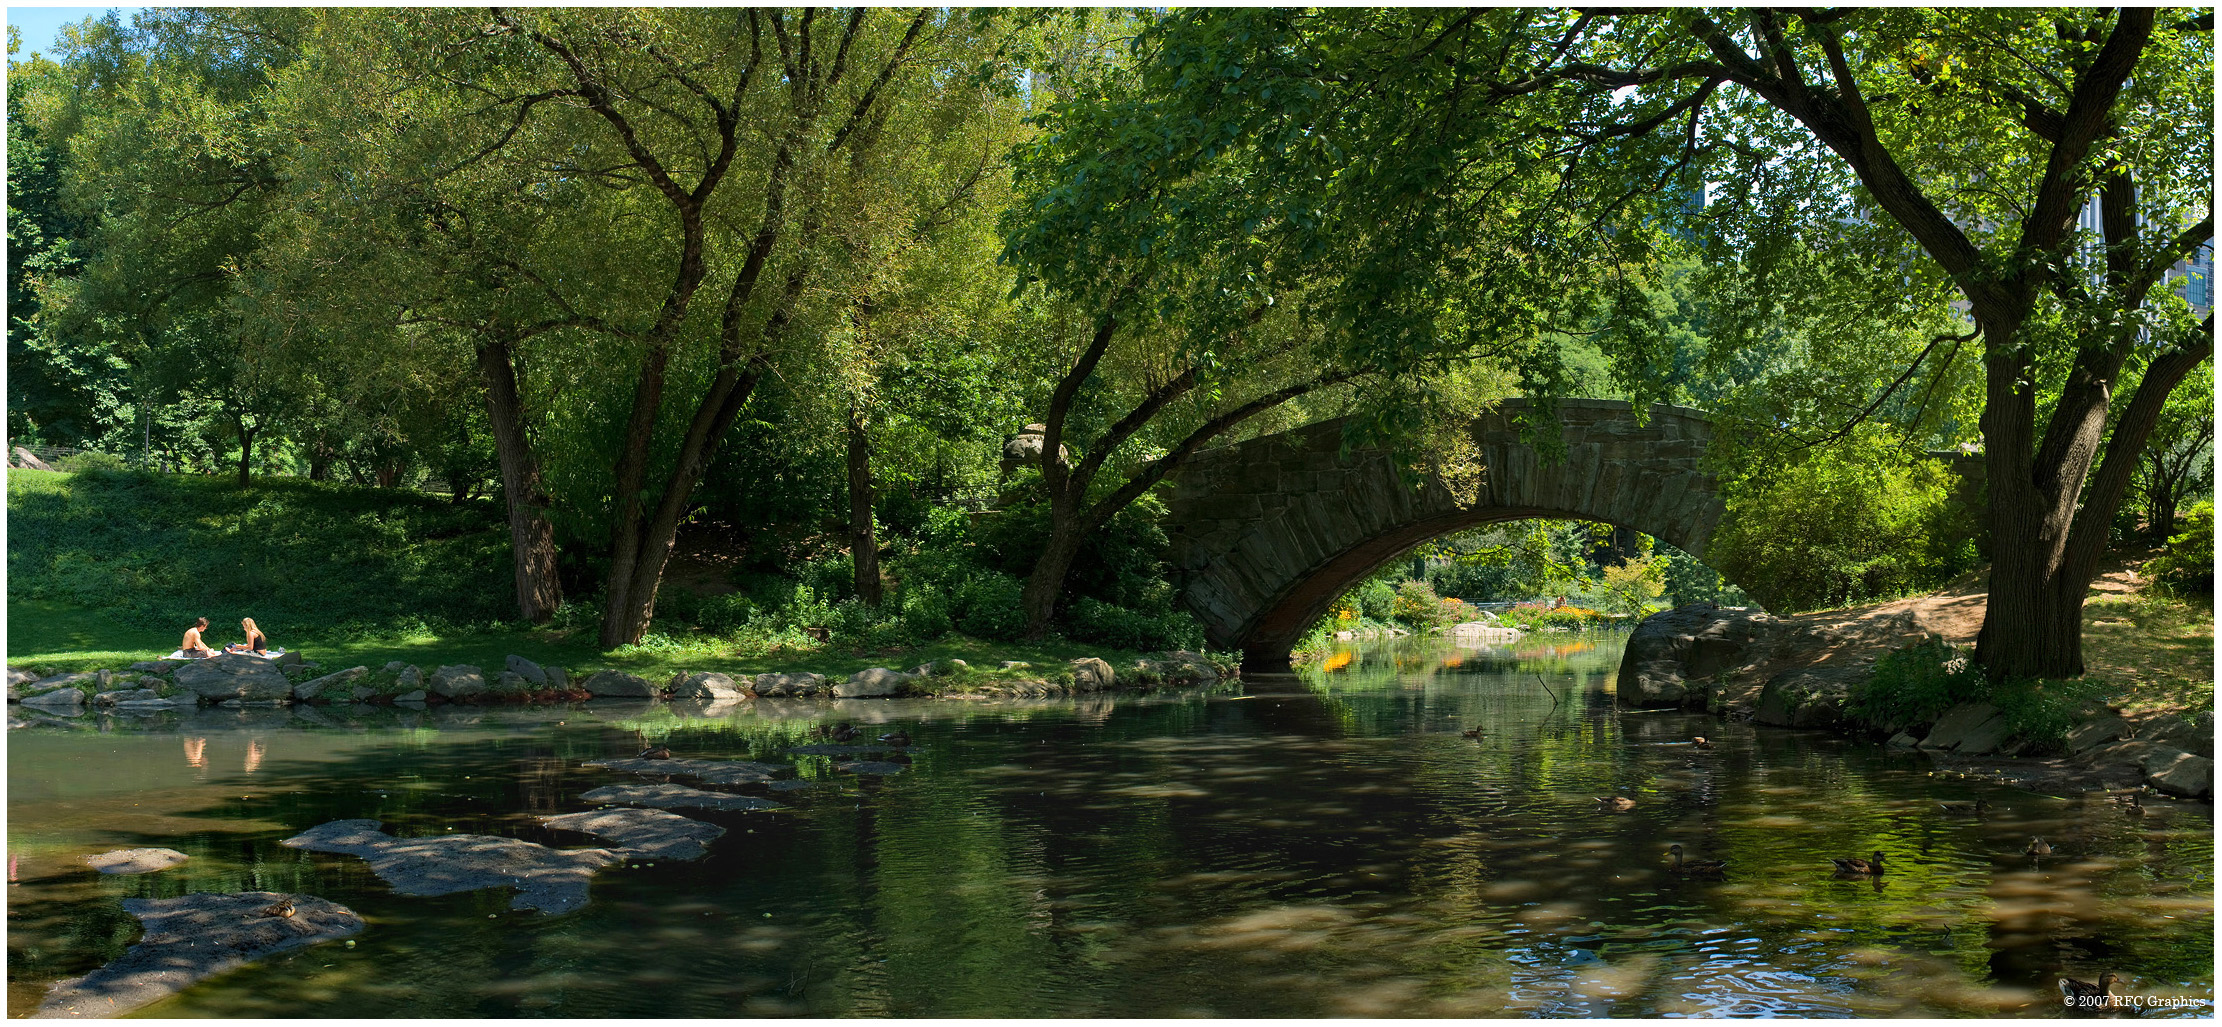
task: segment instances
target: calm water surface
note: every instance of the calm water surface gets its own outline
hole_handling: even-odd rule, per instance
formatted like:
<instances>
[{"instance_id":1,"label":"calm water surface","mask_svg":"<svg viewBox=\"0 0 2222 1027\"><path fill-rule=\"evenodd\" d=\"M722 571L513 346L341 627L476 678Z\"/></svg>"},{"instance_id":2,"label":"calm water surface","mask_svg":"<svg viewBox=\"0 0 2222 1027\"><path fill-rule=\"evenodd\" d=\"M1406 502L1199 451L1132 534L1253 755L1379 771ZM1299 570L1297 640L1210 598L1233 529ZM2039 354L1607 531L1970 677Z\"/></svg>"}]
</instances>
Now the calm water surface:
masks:
<instances>
[{"instance_id":1,"label":"calm water surface","mask_svg":"<svg viewBox=\"0 0 2222 1027\"><path fill-rule=\"evenodd\" d=\"M1551 636L1505 649L1429 643L1337 653L1326 671L1161 696L991 702L760 702L727 710L606 703L559 709L223 711L41 723L9 732L9 1013L31 1012L50 983L116 957L138 934L119 899L247 888L313 893L355 908L369 923L352 950L328 943L202 983L143 1016L1153 1016L2058 1015L2055 976L2120 972L2125 994L2213 997L2212 821L2207 806L2158 804L2141 821L2079 796L2051 797L1930 777L1927 761L1829 737L1611 707L1619 639ZM782 795L786 811L686 814L729 827L707 859L604 870L583 910L558 917L508 909L508 889L423 899L393 896L358 858L288 850L278 840L333 818L379 818L394 834L491 833L574 847L598 841L538 826L536 816L587 809L580 792L639 778L579 764L636 751L646 739L693 758L792 759L823 787ZM920 747L910 771L883 781L836 775L825 757L779 757L825 717L907 727ZM91 853L143 844L178 848L193 858L175 871L105 878L80 862ZM1723 880L1682 880L1667 872L1667 844L1732 865ZM1881 882L1834 879L1828 859L1883 849L1892 869ZM1939 816L1934 803L1983 797L2000 807L1981 820ZM1632 796L1634 811L1600 814L1594 795ZM2033 833L2056 846L2042 861L2020 854Z\"/></svg>"}]
</instances>

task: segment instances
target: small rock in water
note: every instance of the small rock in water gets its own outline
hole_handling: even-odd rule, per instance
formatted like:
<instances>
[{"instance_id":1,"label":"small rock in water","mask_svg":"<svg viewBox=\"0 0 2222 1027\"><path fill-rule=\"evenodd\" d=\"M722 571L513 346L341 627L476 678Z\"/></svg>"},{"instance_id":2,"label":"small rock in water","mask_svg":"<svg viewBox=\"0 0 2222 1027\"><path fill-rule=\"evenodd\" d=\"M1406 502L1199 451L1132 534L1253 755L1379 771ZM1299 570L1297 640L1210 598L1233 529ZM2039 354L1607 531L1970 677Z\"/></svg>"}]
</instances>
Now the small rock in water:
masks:
<instances>
[{"instance_id":1,"label":"small rock in water","mask_svg":"<svg viewBox=\"0 0 2222 1027\"><path fill-rule=\"evenodd\" d=\"M113 851L86 857L86 862L104 874L123 875L138 874L161 871L180 865L188 859L187 854L166 848L135 848Z\"/></svg>"}]
</instances>

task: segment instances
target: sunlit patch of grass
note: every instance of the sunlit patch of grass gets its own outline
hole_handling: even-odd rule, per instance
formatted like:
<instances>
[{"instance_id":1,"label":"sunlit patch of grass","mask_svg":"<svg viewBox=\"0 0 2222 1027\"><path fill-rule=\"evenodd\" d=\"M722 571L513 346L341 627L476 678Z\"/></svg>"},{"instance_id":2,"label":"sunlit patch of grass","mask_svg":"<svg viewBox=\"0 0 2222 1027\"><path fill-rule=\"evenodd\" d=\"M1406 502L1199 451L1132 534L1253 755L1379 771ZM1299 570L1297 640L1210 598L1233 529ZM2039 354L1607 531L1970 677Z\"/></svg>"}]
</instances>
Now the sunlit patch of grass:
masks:
<instances>
[{"instance_id":1,"label":"sunlit patch of grass","mask_svg":"<svg viewBox=\"0 0 2222 1027\"><path fill-rule=\"evenodd\" d=\"M2095 597L2085 606L2083 648L2087 680L2106 684L2121 697L2115 703L2128 711L2167 710L2212 710L2214 703L2214 616L2212 604L2186 600L2164 590L2149 587L2133 594Z\"/></svg>"}]
</instances>

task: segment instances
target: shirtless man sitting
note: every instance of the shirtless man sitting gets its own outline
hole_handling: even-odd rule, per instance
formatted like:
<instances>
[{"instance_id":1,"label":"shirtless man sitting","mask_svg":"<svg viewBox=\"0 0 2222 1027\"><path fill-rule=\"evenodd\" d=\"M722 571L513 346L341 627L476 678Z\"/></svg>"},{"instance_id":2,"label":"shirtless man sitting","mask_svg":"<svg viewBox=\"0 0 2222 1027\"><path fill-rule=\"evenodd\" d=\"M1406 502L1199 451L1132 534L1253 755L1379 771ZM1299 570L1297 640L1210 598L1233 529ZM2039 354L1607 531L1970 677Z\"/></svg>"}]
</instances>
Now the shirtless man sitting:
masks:
<instances>
[{"instance_id":1,"label":"shirtless man sitting","mask_svg":"<svg viewBox=\"0 0 2222 1027\"><path fill-rule=\"evenodd\" d=\"M185 630L179 650L188 658L208 658L217 655L214 651L204 644L200 633L207 628L209 624L207 617L199 617L193 626Z\"/></svg>"}]
</instances>

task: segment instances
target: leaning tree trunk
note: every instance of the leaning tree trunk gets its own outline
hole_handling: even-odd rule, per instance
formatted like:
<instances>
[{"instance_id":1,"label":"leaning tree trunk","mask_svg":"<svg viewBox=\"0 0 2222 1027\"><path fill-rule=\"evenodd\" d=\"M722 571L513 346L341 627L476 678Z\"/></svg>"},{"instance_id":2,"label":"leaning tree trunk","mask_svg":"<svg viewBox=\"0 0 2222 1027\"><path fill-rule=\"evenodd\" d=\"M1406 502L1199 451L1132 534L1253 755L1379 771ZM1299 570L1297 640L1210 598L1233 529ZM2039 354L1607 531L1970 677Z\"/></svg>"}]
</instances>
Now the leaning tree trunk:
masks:
<instances>
[{"instance_id":1,"label":"leaning tree trunk","mask_svg":"<svg viewBox=\"0 0 2222 1027\"><path fill-rule=\"evenodd\" d=\"M557 547L539 468L524 431L524 419L508 342L498 341L480 347L477 356L486 388L490 426L496 442L512 540L515 593L520 615L529 622L543 623L550 619L563 600L557 572Z\"/></svg>"},{"instance_id":2,"label":"leaning tree trunk","mask_svg":"<svg viewBox=\"0 0 2222 1027\"><path fill-rule=\"evenodd\" d=\"M852 405L847 428L847 472L850 509L850 539L853 558L855 594L866 606L877 607L883 601L873 514L873 492L870 477L870 442L858 409Z\"/></svg>"},{"instance_id":3,"label":"leaning tree trunk","mask_svg":"<svg viewBox=\"0 0 2222 1027\"><path fill-rule=\"evenodd\" d=\"M250 471L255 430L247 427L243 418L235 420L240 442L240 455L238 469L238 484L243 489L249 487L251 483Z\"/></svg>"},{"instance_id":4,"label":"leaning tree trunk","mask_svg":"<svg viewBox=\"0 0 2222 1027\"><path fill-rule=\"evenodd\" d=\"M1048 634L1070 570L1077 557L1086 533L1077 500L1061 497L1053 500L1051 506L1051 533L1042 553L1030 573L1022 594L1022 609L1026 617L1025 638L1038 639Z\"/></svg>"}]
</instances>

